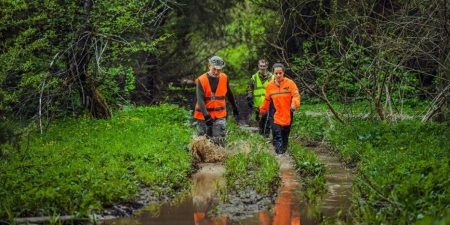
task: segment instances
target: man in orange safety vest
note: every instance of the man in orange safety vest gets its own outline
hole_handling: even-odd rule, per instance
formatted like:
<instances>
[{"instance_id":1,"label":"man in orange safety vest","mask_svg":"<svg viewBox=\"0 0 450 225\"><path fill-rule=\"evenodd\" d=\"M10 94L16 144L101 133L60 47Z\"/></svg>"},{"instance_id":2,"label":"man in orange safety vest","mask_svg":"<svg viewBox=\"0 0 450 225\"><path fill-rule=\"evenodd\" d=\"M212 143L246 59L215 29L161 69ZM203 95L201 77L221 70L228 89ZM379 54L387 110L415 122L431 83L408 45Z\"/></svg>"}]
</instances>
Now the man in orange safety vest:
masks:
<instances>
[{"instance_id":1,"label":"man in orange safety vest","mask_svg":"<svg viewBox=\"0 0 450 225\"><path fill-rule=\"evenodd\" d=\"M208 65L209 71L199 76L196 80L196 97L197 99L194 113L194 117L197 121L197 135L207 135L216 144L224 147L224 139L226 135L226 121L227 113L226 100L227 98L233 109L233 114L236 120L239 113L233 94L229 86L228 76L221 71L225 64L224 60L218 56L213 56L208 61Z\"/></svg>"}]
</instances>

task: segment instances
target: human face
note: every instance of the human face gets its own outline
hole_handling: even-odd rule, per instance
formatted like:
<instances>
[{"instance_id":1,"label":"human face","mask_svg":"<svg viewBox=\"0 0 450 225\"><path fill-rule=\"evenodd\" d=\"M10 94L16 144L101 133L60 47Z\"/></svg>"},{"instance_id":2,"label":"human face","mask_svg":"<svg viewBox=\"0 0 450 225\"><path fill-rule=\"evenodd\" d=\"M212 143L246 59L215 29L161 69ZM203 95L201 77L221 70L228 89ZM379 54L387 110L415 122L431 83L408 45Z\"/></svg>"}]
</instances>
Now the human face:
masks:
<instances>
[{"instance_id":1,"label":"human face","mask_svg":"<svg viewBox=\"0 0 450 225\"><path fill-rule=\"evenodd\" d=\"M259 63L258 66L259 72L264 75L266 74L267 70L267 64L263 63Z\"/></svg>"},{"instance_id":2,"label":"human face","mask_svg":"<svg viewBox=\"0 0 450 225\"><path fill-rule=\"evenodd\" d=\"M217 77L221 73L221 69L216 69L213 65L209 64L209 70L210 74Z\"/></svg>"},{"instance_id":3,"label":"human face","mask_svg":"<svg viewBox=\"0 0 450 225\"><path fill-rule=\"evenodd\" d=\"M277 82L281 82L284 78L284 70L282 68L278 67L276 67L275 69L274 67L274 72L273 72L275 76L275 78Z\"/></svg>"}]
</instances>

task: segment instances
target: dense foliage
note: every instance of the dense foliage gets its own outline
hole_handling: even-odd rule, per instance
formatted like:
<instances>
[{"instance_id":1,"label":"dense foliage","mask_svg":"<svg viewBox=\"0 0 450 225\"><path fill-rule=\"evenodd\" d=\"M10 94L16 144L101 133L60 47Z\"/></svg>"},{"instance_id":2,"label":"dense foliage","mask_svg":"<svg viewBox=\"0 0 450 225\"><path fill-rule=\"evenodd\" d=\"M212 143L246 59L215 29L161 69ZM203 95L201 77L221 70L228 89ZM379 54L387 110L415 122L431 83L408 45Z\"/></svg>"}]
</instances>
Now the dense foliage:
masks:
<instances>
[{"instance_id":1,"label":"dense foliage","mask_svg":"<svg viewBox=\"0 0 450 225\"><path fill-rule=\"evenodd\" d=\"M144 1L125 3L117 1L96 1L86 0L79 2L63 2L59 1L31 2L3 1L1 5L1 14L0 23L2 40L0 57L2 64L0 75L2 101L0 109L3 113L29 118L37 114L41 120L48 120L55 116L70 112L79 113L84 108L93 116L99 118L109 118L111 110L128 101L128 95L134 89L136 72L143 72L134 69L135 60L143 54L150 55L157 53L157 46L171 34L165 34L156 29L168 10L166 4Z\"/></svg>"},{"instance_id":2,"label":"dense foliage","mask_svg":"<svg viewBox=\"0 0 450 225\"><path fill-rule=\"evenodd\" d=\"M450 128L445 124L427 123L426 124L412 120L405 120L392 123L371 120L354 117L349 124L343 124L324 116L323 107L307 105L304 112L296 114L296 121L293 127L293 134L306 143L316 141L326 143L338 152L343 162L348 166L355 168L355 172L352 213L356 222L372 224L402 224L442 222L449 220L448 212L450 191L450 185L448 177L450 152L449 147Z\"/></svg>"},{"instance_id":3,"label":"dense foliage","mask_svg":"<svg viewBox=\"0 0 450 225\"><path fill-rule=\"evenodd\" d=\"M408 121L400 122L396 124L389 124L381 122L360 121L351 126L339 126L330 133L331 143L341 154L344 159L358 163L357 177L355 184L354 208L356 214L362 219L371 221L375 224L382 223L391 223L401 221L407 224L426 217L441 218L445 216L446 211L450 205L450 181L447 175L450 171L449 160L450 132L449 127L441 124L424 124Z\"/></svg>"},{"instance_id":4,"label":"dense foliage","mask_svg":"<svg viewBox=\"0 0 450 225\"><path fill-rule=\"evenodd\" d=\"M2 38L0 59L4 65L1 70L0 109L3 114L21 116L28 119L37 116L44 122L58 115L68 113L80 114L86 109L95 117L106 118L112 109L132 101L140 104L153 102L160 91L166 89L166 81L191 80L206 70L206 59L213 54L222 54L228 65L225 71L234 79L241 77L247 78L256 71L257 58L268 58L270 62L282 61L289 66L288 75L296 79L305 93L318 97L328 105L335 117L342 121L341 111L333 108L331 101L354 102L358 100L368 101L372 114L382 119L388 119L395 114L402 111L404 105L414 105L426 100L429 108L421 115L424 122L433 118L444 120L448 119L450 26L449 1L424 1L416 0L408 2L397 0L379 1L315 0L311 1L295 0L284 1L270 0L253 1L247 0L221 1L145 1L126 3L110 0L97 1L86 0L75 3L57 1L31 2L2 1L1 5L0 32Z\"/></svg>"},{"instance_id":5,"label":"dense foliage","mask_svg":"<svg viewBox=\"0 0 450 225\"><path fill-rule=\"evenodd\" d=\"M187 148L192 132L188 123L189 113L181 108L170 105L162 105L158 107L137 108L117 113L111 120L93 120L86 118L69 119L55 124L43 135L30 135L21 145L18 151L3 152L0 166L2 183L0 185L0 218L4 219L8 217L7 213L14 217L63 215L84 215L95 212L118 203L131 202L137 198L141 187L150 187L150 193L156 197L171 195L189 186L188 176L192 172L190 155Z\"/></svg>"},{"instance_id":6,"label":"dense foliage","mask_svg":"<svg viewBox=\"0 0 450 225\"><path fill-rule=\"evenodd\" d=\"M190 130L184 123L189 113L164 105L160 109L148 108L116 113L135 104L151 104L176 99L172 95L159 97L172 83L182 80L192 83L196 76L206 71L206 59L215 53L223 56L227 64L224 70L229 76L236 93L243 93L249 76L254 73L258 58L268 58L271 63L279 61L288 65L287 75L295 80L302 91L302 101L313 104L301 108L293 125L292 135L296 141L328 143L339 153L343 161L357 170L353 210L359 223L405 223L446 220L449 216L449 182L446 178L449 171L450 69L450 1L396 0L369 1L329 0L204 0L123 1L111 0L55 1L25 1L5 0L0 3L0 160L2 187L0 191L0 216L48 215L54 212L86 213L117 202L130 200L136 196L138 185L160 185L175 189L185 185L189 158L183 150ZM269 191L267 184L276 180L273 158L262 151L238 155L229 162L238 173L230 174L230 186L251 185L263 192ZM295 158L302 172L321 171L322 166L298 146L293 145ZM234 147L246 145L248 149L260 149L259 140L232 128L229 143ZM264 182L257 184L247 181L237 182L232 177L263 164L269 167L271 171L251 174ZM160 142L178 153L179 159L168 158ZM166 176L176 168L180 171L177 176ZM89 120L86 115L91 117L111 120ZM184 101L194 101L181 93ZM444 123L435 125L432 120Z\"/></svg>"}]
</instances>

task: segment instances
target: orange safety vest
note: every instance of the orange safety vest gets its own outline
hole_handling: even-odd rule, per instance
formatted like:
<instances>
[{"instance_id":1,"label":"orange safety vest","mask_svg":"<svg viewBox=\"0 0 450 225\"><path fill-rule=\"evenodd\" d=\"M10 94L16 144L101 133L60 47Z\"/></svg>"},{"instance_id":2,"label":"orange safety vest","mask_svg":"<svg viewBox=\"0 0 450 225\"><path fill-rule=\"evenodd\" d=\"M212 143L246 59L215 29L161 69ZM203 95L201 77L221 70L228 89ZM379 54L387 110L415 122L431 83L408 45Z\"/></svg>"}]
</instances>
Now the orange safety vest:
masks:
<instances>
[{"instance_id":1,"label":"orange safety vest","mask_svg":"<svg viewBox=\"0 0 450 225\"><path fill-rule=\"evenodd\" d=\"M226 103L225 99L227 91L227 81L228 79L226 74L222 73L219 74L219 80L217 86L216 92L214 93L212 92L210 84L206 73L197 78L196 82L200 82L202 86L204 93L204 99L207 110L212 119L224 118L227 116ZM204 116L200 108L197 100L195 108L194 117L195 118L200 120L204 120Z\"/></svg>"},{"instance_id":2,"label":"orange safety vest","mask_svg":"<svg viewBox=\"0 0 450 225\"><path fill-rule=\"evenodd\" d=\"M260 109L260 113L266 113L269 108L270 103L272 100L275 110L275 112L273 117L274 123L282 126L286 126L291 124L291 105L293 104L297 110L300 106L300 96L299 91L295 83L291 80L285 77L278 87L274 80L269 83L266 88L265 99Z\"/></svg>"}]
</instances>

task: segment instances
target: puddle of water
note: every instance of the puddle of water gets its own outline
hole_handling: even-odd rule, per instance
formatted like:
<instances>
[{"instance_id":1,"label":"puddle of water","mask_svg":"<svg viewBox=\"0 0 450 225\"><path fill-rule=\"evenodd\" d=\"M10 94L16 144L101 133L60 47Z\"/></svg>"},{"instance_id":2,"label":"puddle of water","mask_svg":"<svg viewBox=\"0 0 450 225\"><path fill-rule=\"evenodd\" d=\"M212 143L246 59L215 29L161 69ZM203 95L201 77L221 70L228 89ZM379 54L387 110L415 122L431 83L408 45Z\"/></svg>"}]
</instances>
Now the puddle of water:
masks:
<instances>
[{"instance_id":1,"label":"puddle of water","mask_svg":"<svg viewBox=\"0 0 450 225\"><path fill-rule=\"evenodd\" d=\"M323 146L317 146L309 150L314 151L320 161L325 165L326 169L325 177L326 181L327 192L316 205L309 205L305 202L301 203L302 207L308 208L307 213L303 214L301 219L317 217L317 212L323 218L336 218L339 211L342 211L344 218L339 219L350 220L350 218L345 218L351 203L350 201L352 182L352 178L353 178L351 170L344 167L336 156L331 155Z\"/></svg>"},{"instance_id":2,"label":"puddle of water","mask_svg":"<svg viewBox=\"0 0 450 225\"><path fill-rule=\"evenodd\" d=\"M155 211L141 210L139 214L132 218L125 218L107 221L102 222L103 225L123 225L127 224L138 225L178 225L182 224L191 225L226 225L226 217L209 218L205 215L218 200L216 191L219 186L224 185L223 174L225 170L224 166L219 164L211 164L206 163L200 165L199 171L193 175L193 181L192 196L188 196L185 200L178 204L174 205L167 203L155 207L159 208Z\"/></svg>"},{"instance_id":3,"label":"puddle of water","mask_svg":"<svg viewBox=\"0 0 450 225\"><path fill-rule=\"evenodd\" d=\"M317 206L312 206L304 201L301 196L301 189L297 179L291 158L285 155L277 158L280 162L281 180L281 188L272 210L268 211L264 210L252 216L238 220L232 220L225 216L209 217L208 213L218 203L217 194L217 188L225 183L222 176L225 171L224 166L219 164L204 164L200 165L201 169L193 176L193 183L192 196L188 196L184 201L177 205L163 204L155 214L144 210L138 215L132 218L129 218L107 221L101 224L108 225L136 224L143 225L178 225L182 224L191 225L219 225L234 224L257 225L311 225L318 224L316 215L313 213L319 210L321 215L327 217L334 217L340 209L346 210L349 205L349 198L351 186L351 172L343 168L336 157L330 156L322 151L316 151L320 160L327 166L327 173L326 178L327 182L328 192Z\"/></svg>"}]
</instances>

